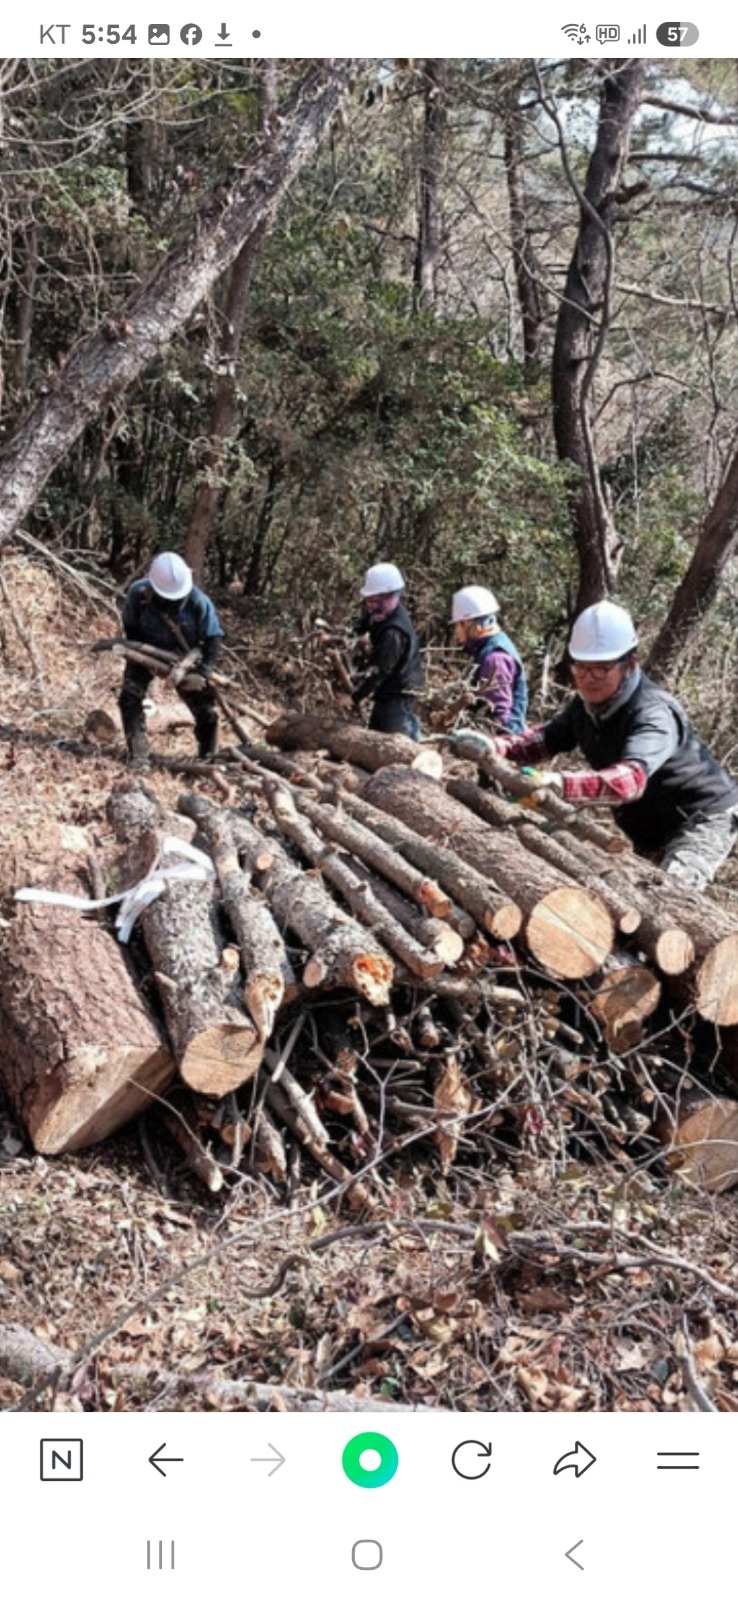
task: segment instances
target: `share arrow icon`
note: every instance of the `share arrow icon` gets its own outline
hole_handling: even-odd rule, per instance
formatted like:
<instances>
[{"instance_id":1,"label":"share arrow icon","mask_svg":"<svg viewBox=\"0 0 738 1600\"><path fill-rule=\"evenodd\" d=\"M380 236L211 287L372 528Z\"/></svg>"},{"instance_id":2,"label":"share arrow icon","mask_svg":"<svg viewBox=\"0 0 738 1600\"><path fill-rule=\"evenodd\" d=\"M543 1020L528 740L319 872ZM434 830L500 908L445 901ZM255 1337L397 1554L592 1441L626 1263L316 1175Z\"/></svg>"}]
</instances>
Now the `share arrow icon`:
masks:
<instances>
[{"instance_id":1,"label":"share arrow icon","mask_svg":"<svg viewBox=\"0 0 738 1600\"><path fill-rule=\"evenodd\" d=\"M578 1440L573 1450L561 1456L557 1461L553 1469L554 1476L572 1468L577 1479L595 1463L596 1457Z\"/></svg>"}]
</instances>

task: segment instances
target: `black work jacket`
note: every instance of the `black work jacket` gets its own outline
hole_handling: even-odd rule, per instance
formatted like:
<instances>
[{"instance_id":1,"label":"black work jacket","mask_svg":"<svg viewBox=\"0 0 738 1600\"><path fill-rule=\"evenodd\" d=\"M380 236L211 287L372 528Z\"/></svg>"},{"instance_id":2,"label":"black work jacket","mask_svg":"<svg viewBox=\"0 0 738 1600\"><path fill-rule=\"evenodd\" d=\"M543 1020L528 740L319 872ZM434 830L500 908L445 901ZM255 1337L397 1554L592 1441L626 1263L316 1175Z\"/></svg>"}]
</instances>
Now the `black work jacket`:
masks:
<instances>
[{"instance_id":1,"label":"black work jacket","mask_svg":"<svg viewBox=\"0 0 738 1600\"><path fill-rule=\"evenodd\" d=\"M613 809L618 824L642 854L663 849L672 837L688 826L738 805L738 785L697 736L679 702L642 673L633 694L610 716L592 715L578 694L540 730L551 756L578 748L596 772L622 761L634 761L643 767L648 781L640 799Z\"/></svg>"},{"instance_id":2,"label":"black work jacket","mask_svg":"<svg viewBox=\"0 0 738 1600\"><path fill-rule=\"evenodd\" d=\"M371 643L370 673L366 691L373 693L376 702L384 702L422 688L424 679L418 638L404 606L400 603L388 617L370 622L369 631Z\"/></svg>"}]
</instances>

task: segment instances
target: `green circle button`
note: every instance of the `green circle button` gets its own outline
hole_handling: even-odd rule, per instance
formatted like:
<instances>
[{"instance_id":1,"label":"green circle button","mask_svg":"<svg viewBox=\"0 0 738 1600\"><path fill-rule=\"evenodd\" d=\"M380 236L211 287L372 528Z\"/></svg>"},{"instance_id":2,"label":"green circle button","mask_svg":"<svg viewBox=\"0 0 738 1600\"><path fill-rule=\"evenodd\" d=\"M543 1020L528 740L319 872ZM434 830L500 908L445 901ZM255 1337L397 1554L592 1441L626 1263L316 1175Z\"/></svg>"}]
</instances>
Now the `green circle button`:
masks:
<instances>
[{"instance_id":1,"label":"green circle button","mask_svg":"<svg viewBox=\"0 0 738 1600\"><path fill-rule=\"evenodd\" d=\"M342 1456L342 1464L344 1472L351 1482L359 1487L371 1489L382 1487L392 1479L396 1472L399 1464L399 1456L396 1446L386 1435L374 1432L363 1432L352 1437L345 1446ZM377 1465L369 1467L362 1464L362 1456L369 1451L375 1452L380 1457Z\"/></svg>"}]
</instances>

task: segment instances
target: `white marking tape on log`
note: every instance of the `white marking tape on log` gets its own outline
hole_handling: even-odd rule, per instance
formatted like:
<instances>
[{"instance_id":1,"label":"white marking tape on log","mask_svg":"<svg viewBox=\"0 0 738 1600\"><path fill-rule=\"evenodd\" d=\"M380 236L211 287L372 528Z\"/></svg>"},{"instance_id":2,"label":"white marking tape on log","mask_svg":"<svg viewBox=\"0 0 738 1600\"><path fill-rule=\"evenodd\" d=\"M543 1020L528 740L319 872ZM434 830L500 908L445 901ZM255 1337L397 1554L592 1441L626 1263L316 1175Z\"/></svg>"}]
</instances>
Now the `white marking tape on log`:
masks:
<instances>
[{"instance_id":1,"label":"white marking tape on log","mask_svg":"<svg viewBox=\"0 0 738 1600\"><path fill-rule=\"evenodd\" d=\"M214 879L214 866L209 857L192 845L175 836L165 835L162 839L157 859L145 878L125 892L100 899L94 899L43 889L28 887L16 891L14 897L16 901L38 903L86 911L104 908L120 902L115 924L120 942L127 943L139 915L162 894L170 882L206 882ZM162 865L166 858L182 857L168 865Z\"/></svg>"}]
</instances>

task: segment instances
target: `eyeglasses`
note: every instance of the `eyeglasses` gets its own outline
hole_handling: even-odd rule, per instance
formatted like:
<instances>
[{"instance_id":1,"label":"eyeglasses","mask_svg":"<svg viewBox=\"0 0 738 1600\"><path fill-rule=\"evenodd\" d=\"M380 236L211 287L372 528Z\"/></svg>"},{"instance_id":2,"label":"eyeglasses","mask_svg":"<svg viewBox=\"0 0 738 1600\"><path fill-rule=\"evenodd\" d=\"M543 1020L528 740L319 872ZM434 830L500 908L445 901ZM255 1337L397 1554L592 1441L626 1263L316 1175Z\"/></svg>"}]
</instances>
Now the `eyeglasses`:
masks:
<instances>
[{"instance_id":1,"label":"eyeglasses","mask_svg":"<svg viewBox=\"0 0 738 1600\"><path fill-rule=\"evenodd\" d=\"M624 665L629 658L625 656L609 662L593 662L574 660L571 663L572 670L578 675L591 677L598 680L605 680L615 669Z\"/></svg>"}]
</instances>

